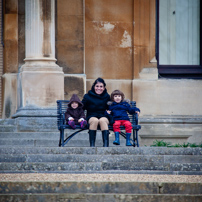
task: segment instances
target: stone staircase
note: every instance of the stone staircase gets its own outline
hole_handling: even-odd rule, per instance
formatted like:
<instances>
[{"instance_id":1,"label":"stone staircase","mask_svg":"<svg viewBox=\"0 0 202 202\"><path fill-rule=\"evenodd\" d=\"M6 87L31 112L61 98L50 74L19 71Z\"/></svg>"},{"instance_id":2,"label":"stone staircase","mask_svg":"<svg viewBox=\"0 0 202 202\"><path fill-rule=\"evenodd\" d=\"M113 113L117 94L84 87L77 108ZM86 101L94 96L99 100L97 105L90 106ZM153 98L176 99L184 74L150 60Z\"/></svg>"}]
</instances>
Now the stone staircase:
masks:
<instances>
[{"instance_id":1,"label":"stone staircase","mask_svg":"<svg viewBox=\"0 0 202 202\"><path fill-rule=\"evenodd\" d=\"M103 182L98 180L94 182L86 181L31 181L27 181L23 180L23 176L28 173L51 174L80 174L84 175L93 174L108 174L112 175L117 174L131 174L182 175L195 175L202 176L202 148L181 148L125 147L125 140L121 137L121 146L113 146L114 135L110 133L110 147L106 148L102 148L102 139L99 131L97 135L96 148L89 148L88 134L87 130L77 135L64 147L58 147L59 135L57 128L54 124L49 132L39 125L40 121L29 119L21 124L16 120L4 120L0 121L0 175L11 174L22 174L22 181L0 181L0 201L56 201L97 202L105 201L109 202L134 201L151 201L155 202L174 201L202 201L202 183L178 183L172 182L168 183L152 182ZM27 122L30 127L25 127ZM66 133L70 132L67 129Z\"/></svg>"},{"instance_id":2,"label":"stone staircase","mask_svg":"<svg viewBox=\"0 0 202 202\"><path fill-rule=\"evenodd\" d=\"M92 148L88 147L65 147L61 148L57 147L31 147L23 146L19 147L11 146L0 146L0 172L3 173L49 172L58 173L119 173L152 174L172 174L202 175L202 148L157 148L141 147L137 148L131 147L111 147L107 148L99 147Z\"/></svg>"}]
</instances>

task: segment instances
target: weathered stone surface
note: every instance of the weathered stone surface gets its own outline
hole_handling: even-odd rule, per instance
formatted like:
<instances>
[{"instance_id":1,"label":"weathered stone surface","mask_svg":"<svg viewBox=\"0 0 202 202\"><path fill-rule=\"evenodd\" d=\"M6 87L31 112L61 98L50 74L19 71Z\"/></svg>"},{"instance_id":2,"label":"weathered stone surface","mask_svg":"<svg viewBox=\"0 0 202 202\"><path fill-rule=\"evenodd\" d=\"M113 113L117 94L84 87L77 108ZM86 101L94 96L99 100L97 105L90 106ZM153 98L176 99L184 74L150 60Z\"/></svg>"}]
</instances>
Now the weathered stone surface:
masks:
<instances>
[{"instance_id":1,"label":"weathered stone surface","mask_svg":"<svg viewBox=\"0 0 202 202\"><path fill-rule=\"evenodd\" d=\"M34 132L39 132L39 131L43 132L47 132L51 130L52 132L55 131L55 132L58 131L57 126L57 121L56 117L52 117L48 118L49 117L43 117L43 115L40 119L40 117L36 118L30 117L21 117L17 119L18 127L18 131L25 132L31 131Z\"/></svg>"},{"instance_id":2,"label":"weathered stone surface","mask_svg":"<svg viewBox=\"0 0 202 202\"><path fill-rule=\"evenodd\" d=\"M18 16L15 14L9 14L5 15L5 25L6 25L4 30L5 36L4 40L16 40L17 42L18 38Z\"/></svg>"},{"instance_id":3,"label":"weathered stone surface","mask_svg":"<svg viewBox=\"0 0 202 202\"><path fill-rule=\"evenodd\" d=\"M3 83L6 87L4 91L3 103L2 118L5 119L11 118L12 114L14 114L16 111L17 107L16 102L17 104L17 74L4 74L3 79Z\"/></svg>"},{"instance_id":4,"label":"weathered stone surface","mask_svg":"<svg viewBox=\"0 0 202 202\"><path fill-rule=\"evenodd\" d=\"M64 93L65 91L64 99L66 100L70 100L70 98L71 98L73 94L77 94L81 101L85 92L86 84L86 80L85 75L79 75L81 76L75 75L65 75L64 80Z\"/></svg>"},{"instance_id":5,"label":"weathered stone surface","mask_svg":"<svg viewBox=\"0 0 202 202\"><path fill-rule=\"evenodd\" d=\"M64 172L68 173L75 172L81 173L85 172L102 173L127 173L164 174L177 174L202 175L202 164L201 160L202 148L149 148L145 147L143 148L111 147L107 148L99 147L92 148L86 147L65 147L61 148L57 147L43 147L39 148L38 146L48 145L51 143L45 143L51 140L35 140L31 138L18 140L24 147L2 146L0 148L1 157L0 155L0 172L60 172ZM45 142L38 145L36 144L41 141ZM0 141L5 145L8 143ZM47 139L51 139L48 136Z\"/></svg>"},{"instance_id":6,"label":"weathered stone surface","mask_svg":"<svg viewBox=\"0 0 202 202\"><path fill-rule=\"evenodd\" d=\"M21 67L25 62L24 63L25 55L25 14L23 12L25 8L22 8L22 14L19 14L18 17L18 66ZM19 1L22 2L24 1Z\"/></svg>"},{"instance_id":7,"label":"weathered stone surface","mask_svg":"<svg viewBox=\"0 0 202 202\"><path fill-rule=\"evenodd\" d=\"M7 0L5 6L5 12L6 14L11 13L17 13L18 11L18 0Z\"/></svg>"},{"instance_id":8,"label":"weathered stone surface","mask_svg":"<svg viewBox=\"0 0 202 202\"><path fill-rule=\"evenodd\" d=\"M4 57L4 73L17 73L18 71L18 52L17 54L18 48L18 44L17 40L6 40L5 52Z\"/></svg>"},{"instance_id":9,"label":"weathered stone surface","mask_svg":"<svg viewBox=\"0 0 202 202\"><path fill-rule=\"evenodd\" d=\"M23 162L25 163L19 162L14 162L6 163L2 162L1 164L0 162L0 172L45 172L89 172L93 172L100 171L102 170L100 162L81 162L77 163L73 162L32 162Z\"/></svg>"},{"instance_id":10,"label":"weathered stone surface","mask_svg":"<svg viewBox=\"0 0 202 202\"><path fill-rule=\"evenodd\" d=\"M151 114L157 116L157 115L178 116L192 116L197 115L201 116L202 112L202 108L199 107L202 99L202 81L198 80L181 80L165 79L160 80L133 80L133 84L134 94L133 100L136 100L140 109L145 109L141 112L141 116L147 115Z\"/></svg>"},{"instance_id":11,"label":"weathered stone surface","mask_svg":"<svg viewBox=\"0 0 202 202\"><path fill-rule=\"evenodd\" d=\"M62 41L64 42L66 40L70 41L77 40L83 40L83 17L81 14L80 16L76 15L58 15L58 22L57 24L58 28L57 37L57 41Z\"/></svg>"},{"instance_id":12,"label":"weathered stone surface","mask_svg":"<svg viewBox=\"0 0 202 202\"><path fill-rule=\"evenodd\" d=\"M85 12L85 63L87 78L89 79L99 77L97 76L103 77L106 79L132 79L132 72L133 68L132 61L132 33L133 25L132 23L133 19L132 14L133 6L133 1L128 1L126 2L118 0L119 1L86 1Z\"/></svg>"},{"instance_id":13,"label":"weathered stone surface","mask_svg":"<svg viewBox=\"0 0 202 202\"><path fill-rule=\"evenodd\" d=\"M82 15L83 13L83 0L58 0L57 3L57 8L59 12L58 15Z\"/></svg>"},{"instance_id":14,"label":"weathered stone surface","mask_svg":"<svg viewBox=\"0 0 202 202\"><path fill-rule=\"evenodd\" d=\"M153 171L170 171L170 166L167 162L167 164L149 163L145 163L135 162L131 163L127 162L117 162L113 163L109 162L105 163L104 161L103 166L103 170L114 170L129 171L127 170L134 171L148 171L146 170ZM174 170L177 171L179 170Z\"/></svg>"},{"instance_id":15,"label":"weathered stone surface","mask_svg":"<svg viewBox=\"0 0 202 202\"><path fill-rule=\"evenodd\" d=\"M69 154L74 155L78 154L95 155L95 154L100 155L104 155L102 156L109 155L113 156L116 155L125 155L126 157L132 155L132 156L143 155L147 158L148 158L148 156L152 154L153 156L157 155L162 156L160 155L164 155L164 158L171 157L172 155L174 159L176 154L177 155L183 156L182 155L194 156L199 156L199 158L202 154L202 148L177 148L155 147L141 147L137 148L129 147L121 147L115 146L117 147L107 147L109 148L97 147L93 148L89 147L24 147L26 148L18 147L0 147L0 153L3 154L24 154L26 151L26 154ZM45 133L44 136L44 140L48 134L49 133ZM28 139L31 134L27 133L26 132ZM51 138L54 133L48 137ZM39 133L38 135L44 135L40 133Z\"/></svg>"},{"instance_id":16,"label":"weathered stone surface","mask_svg":"<svg viewBox=\"0 0 202 202\"><path fill-rule=\"evenodd\" d=\"M159 188L158 183L153 182L78 182L45 182L47 183L39 182L1 182L1 187L2 193L19 193L17 194L24 193L24 194L31 193L48 193L55 193L57 190L57 193L117 193L130 194L134 193L139 194L157 194ZM191 191L194 193L195 189Z\"/></svg>"},{"instance_id":17,"label":"weathered stone surface","mask_svg":"<svg viewBox=\"0 0 202 202\"><path fill-rule=\"evenodd\" d=\"M7 195L1 195L0 198L3 201L33 201L38 202L43 201L47 201L52 202L59 201L63 202L64 201L75 202L73 201L82 202L101 202L105 201L116 202L123 202L127 201L128 202L137 201L160 202L181 201L188 202L192 201L197 202L201 202L202 198L202 196L200 195L188 195L190 196L182 195L164 195L160 194L156 195L146 195L126 194L108 194L110 193L105 194L101 194L95 193L97 194L56 194L52 195L48 194L42 194L22 195L17 195L13 194Z\"/></svg>"},{"instance_id":18,"label":"weathered stone surface","mask_svg":"<svg viewBox=\"0 0 202 202\"><path fill-rule=\"evenodd\" d=\"M140 194L142 195L130 194L132 195L126 194L101 194L103 195L98 194L94 195L90 194L86 194L88 195L86 196L88 201L91 202L97 201L98 202L104 201L117 202L126 202L124 201L130 202L135 201L142 202L140 201L155 202L163 202L180 201L189 202L191 201L200 202L202 198L202 196L201 195L193 196L173 195L164 195L160 194L156 195L146 195Z\"/></svg>"},{"instance_id":19,"label":"weathered stone surface","mask_svg":"<svg viewBox=\"0 0 202 202\"><path fill-rule=\"evenodd\" d=\"M92 20L99 21L127 21L132 22L132 9L133 1L131 0L126 1L118 0L109 0L111 1L106 0L102 1L91 0L87 0L85 1L86 11L86 21L94 21Z\"/></svg>"},{"instance_id":20,"label":"weathered stone surface","mask_svg":"<svg viewBox=\"0 0 202 202\"><path fill-rule=\"evenodd\" d=\"M74 0L76 1L69 0L65 1L61 0L57 2L57 19L56 44L56 52L57 61L58 65L62 66L65 74L83 74L85 70L84 69L84 27L83 22L84 24L83 7L83 2L80 0ZM73 87L78 87L77 85Z\"/></svg>"},{"instance_id":21,"label":"weathered stone surface","mask_svg":"<svg viewBox=\"0 0 202 202\"><path fill-rule=\"evenodd\" d=\"M64 41L60 40L62 41L58 41L56 45L57 51L57 53L58 65L62 66L65 74L82 74L84 73L83 66L83 56L84 58L83 52L84 48L83 47L83 41L78 41L80 40L74 41Z\"/></svg>"},{"instance_id":22,"label":"weathered stone surface","mask_svg":"<svg viewBox=\"0 0 202 202\"><path fill-rule=\"evenodd\" d=\"M197 171L195 172L200 171L202 171L202 163L171 163L170 166L172 171L184 171L188 173L190 171Z\"/></svg>"},{"instance_id":23,"label":"weathered stone surface","mask_svg":"<svg viewBox=\"0 0 202 202\"><path fill-rule=\"evenodd\" d=\"M90 56L87 58L86 56L86 74L89 76L86 78L93 78L102 77L106 79L130 79L132 78L131 73L132 75L132 60L130 57L131 48L130 47L124 48L115 48L110 46L104 47L106 46L100 46L96 47L86 47L85 50L86 54Z\"/></svg>"},{"instance_id":24,"label":"weathered stone surface","mask_svg":"<svg viewBox=\"0 0 202 202\"><path fill-rule=\"evenodd\" d=\"M37 108L42 108L55 107L56 105L56 100L65 98L64 97L64 76L63 72L58 69L59 67L55 65L55 68L53 64L52 67L52 71L47 71L46 68L51 68L51 64L46 63L44 64L39 64L34 67L35 66L23 66L23 68L34 68L37 70L35 71L27 71L23 70L20 74L19 83L20 83L19 87L19 91L23 93L19 96L19 98L20 102L19 107L23 107L30 106Z\"/></svg>"}]
</instances>

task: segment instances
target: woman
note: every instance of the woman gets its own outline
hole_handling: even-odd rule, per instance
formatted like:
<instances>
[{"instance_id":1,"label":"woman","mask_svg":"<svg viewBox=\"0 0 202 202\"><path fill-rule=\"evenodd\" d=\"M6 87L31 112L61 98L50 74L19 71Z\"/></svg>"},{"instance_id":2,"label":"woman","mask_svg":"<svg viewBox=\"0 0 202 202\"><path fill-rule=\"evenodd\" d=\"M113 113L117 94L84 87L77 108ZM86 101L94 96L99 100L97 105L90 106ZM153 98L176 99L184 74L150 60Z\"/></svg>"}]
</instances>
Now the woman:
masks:
<instances>
[{"instance_id":1,"label":"woman","mask_svg":"<svg viewBox=\"0 0 202 202\"><path fill-rule=\"evenodd\" d=\"M107 93L105 81L101 78L97 78L93 84L91 89L88 93L84 95L82 102L84 105L84 109L87 110L87 115L86 119L89 124L89 135L90 147L95 147L96 133L98 125L99 125L102 132L103 143L103 147L108 147L109 145L109 132L108 127L109 121L106 117L106 113L105 112L107 108L107 102L110 101L110 95Z\"/></svg>"}]
</instances>

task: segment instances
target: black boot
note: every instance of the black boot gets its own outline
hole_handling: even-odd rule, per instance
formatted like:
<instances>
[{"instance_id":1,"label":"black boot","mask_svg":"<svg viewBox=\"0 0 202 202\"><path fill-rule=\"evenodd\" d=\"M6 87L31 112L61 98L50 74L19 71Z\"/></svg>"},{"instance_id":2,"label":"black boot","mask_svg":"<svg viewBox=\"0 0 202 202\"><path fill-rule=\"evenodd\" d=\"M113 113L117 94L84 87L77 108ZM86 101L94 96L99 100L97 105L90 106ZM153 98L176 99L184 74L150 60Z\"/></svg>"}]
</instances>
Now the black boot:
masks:
<instances>
[{"instance_id":1,"label":"black boot","mask_svg":"<svg viewBox=\"0 0 202 202\"><path fill-rule=\"evenodd\" d=\"M103 143L103 147L109 147L109 131L107 130L103 130L102 133Z\"/></svg>"},{"instance_id":2,"label":"black boot","mask_svg":"<svg viewBox=\"0 0 202 202\"><path fill-rule=\"evenodd\" d=\"M89 137L90 147L95 147L96 134L96 130L89 130Z\"/></svg>"}]
</instances>

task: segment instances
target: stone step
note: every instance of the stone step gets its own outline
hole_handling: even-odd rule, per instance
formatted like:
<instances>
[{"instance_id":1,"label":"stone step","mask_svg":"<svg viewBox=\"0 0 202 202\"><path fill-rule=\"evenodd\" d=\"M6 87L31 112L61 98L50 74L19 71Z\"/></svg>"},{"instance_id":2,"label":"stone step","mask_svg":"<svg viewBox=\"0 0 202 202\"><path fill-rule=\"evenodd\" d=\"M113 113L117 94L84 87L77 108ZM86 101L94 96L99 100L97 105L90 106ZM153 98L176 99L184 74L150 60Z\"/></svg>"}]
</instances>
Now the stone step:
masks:
<instances>
[{"instance_id":1,"label":"stone step","mask_svg":"<svg viewBox=\"0 0 202 202\"><path fill-rule=\"evenodd\" d=\"M4 126L0 126L0 132L16 132L17 131L17 127L12 125L2 125Z\"/></svg>"},{"instance_id":2,"label":"stone step","mask_svg":"<svg viewBox=\"0 0 202 202\"><path fill-rule=\"evenodd\" d=\"M22 139L20 138L27 139L31 139L29 138L36 139L45 139L50 138L48 139L58 140L60 136L60 132L59 131L57 132L16 132L10 131L12 132L0 132L0 139ZM85 131L82 131L78 134L73 137L73 139L77 140L84 139L89 139L89 137L88 130L83 130ZM78 130L67 130L69 129L65 130L65 138L77 131ZM98 139L102 139L102 135L100 131L98 131L96 136L96 140ZM113 139L115 138L114 134L111 130L109 136L109 137ZM120 139L126 140L123 138L120 134Z\"/></svg>"},{"instance_id":3,"label":"stone step","mask_svg":"<svg viewBox=\"0 0 202 202\"><path fill-rule=\"evenodd\" d=\"M60 134L59 130L58 132L16 132L10 131L12 132L0 132L0 139L36 139L48 139L46 138L53 140L59 140ZM88 140L89 138L88 130L85 130L81 132L73 137L72 139L77 140L84 139ZM72 134L75 131L76 133L76 130L69 130L65 130L65 138ZM100 131L98 131L96 136L96 140L100 140L102 139L102 135ZM112 131L108 137L114 140L115 138L114 134ZM125 140L125 138L123 138L120 134L120 139L123 140Z\"/></svg>"},{"instance_id":4,"label":"stone step","mask_svg":"<svg viewBox=\"0 0 202 202\"><path fill-rule=\"evenodd\" d=\"M200 195L173 195L153 194L149 195L139 194L108 194L110 193L104 194L82 194L84 193L78 194L51 194L47 193L49 194L8 194L10 195L4 194L6 195L2 194L0 196L1 201L19 201L23 202L32 201L37 202L46 201L53 202L57 201L80 202L106 202L131 202L135 201L160 202L172 202L177 201L190 202L192 201L197 202L201 202L202 200L202 196Z\"/></svg>"},{"instance_id":5,"label":"stone step","mask_svg":"<svg viewBox=\"0 0 202 202\"><path fill-rule=\"evenodd\" d=\"M80 154L76 154L78 155L72 154L1 154L0 158L0 162L54 162L100 162L112 164L118 163L119 165L123 163L131 164L140 162L141 163L149 162L161 165L169 163L180 163L178 164L189 163L202 164L202 158L201 156L183 155L179 155L175 156L169 155L164 156L164 155L127 155L123 154L113 155L110 154L106 155L90 154L92 155Z\"/></svg>"},{"instance_id":6,"label":"stone step","mask_svg":"<svg viewBox=\"0 0 202 202\"><path fill-rule=\"evenodd\" d=\"M108 147L110 148L97 147L93 148L87 147L80 148L68 147L61 148L53 147L39 148L41 147L14 147L2 146L0 149L0 173L13 172L96 172L108 172L112 173L129 172L133 173L138 171L144 173L153 172L175 174L192 174L202 175L202 148L144 148L122 147L116 148Z\"/></svg>"},{"instance_id":7,"label":"stone step","mask_svg":"<svg viewBox=\"0 0 202 202\"><path fill-rule=\"evenodd\" d=\"M16 162L14 163L0 163L0 173L18 173L37 172L48 173L46 172L57 173L110 173L114 174L118 173L149 174L167 174L190 175L202 175L201 167L202 169L202 164L176 164L178 163L164 164L160 165L156 163L141 163L139 162L134 165L123 163L119 163L115 164L106 162L78 162L80 163L70 162L65 163L59 162L34 162L28 163Z\"/></svg>"},{"instance_id":8,"label":"stone step","mask_svg":"<svg viewBox=\"0 0 202 202\"><path fill-rule=\"evenodd\" d=\"M60 136L59 132L34 132L36 133L30 132L1 132L0 135L0 139L31 139L29 138L34 139L46 139L48 138L54 140L58 140L59 138L59 134Z\"/></svg>"},{"instance_id":9,"label":"stone step","mask_svg":"<svg viewBox=\"0 0 202 202\"><path fill-rule=\"evenodd\" d=\"M1 181L1 194L43 194L47 193L52 194L67 194L65 193L74 194L83 193L87 194L91 193L92 194L108 194L106 193L115 194L137 194L150 195L154 194L154 195L158 194L181 195L202 195L202 183L189 183L159 182L128 182L126 181L122 182L114 181L116 182L108 181L65 181L62 182L58 181L44 181L46 182L40 181L17 181L19 182L11 181L7 182Z\"/></svg>"},{"instance_id":10,"label":"stone step","mask_svg":"<svg viewBox=\"0 0 202 202\"><path fill-rule=\"evenodd\" d=\"M201 162L202 154L202 148L184 148L162 147L112 147L105 148L103 147L50 147L26 147L14 146L14 147L3 145L5 146L0 146L0 155L7 154L11 155L16 154L24 154L22 155L29 154L71 154L96 155L94 154L101 155L127 155L125 156L132 155L158 155L171 156L172 158L176 158L174 157L180 155L187 156L185 155L192 156L197 156L200 158L200 162Z\"/></svg>"},{"instance_id":11,"label":"stone step","mask_svg":"<svg viewBox=\"0 0 202 202\"><path fill-rule=\"evenodd\" d=\"M16 120L12 119L0 119L0 133L5 132L11 132L9 133L13 132L17 132L17 129Z\"/></svg>"},{"instance_id":12,"label":"stone step","mask_svg":"<svg viewBox=\"0 0 202 202\"><path fill-rule=\"evenodd\" d=\"M10 145L17 146L15 145L21 146L19 145L26 146L42 146L40 147L49 146L53 147L59 145L60 132L0 132L0 145ZM74 136L65 146L72 147L76 147L80 146L81 147L85 147L89 146L89 137L88 130L85 130ZM102 137L102 135L100 131L97 132L96 141L96 146L103 146ZM115 138L113 132L111 132L109 136L109 145L113 147L114 147L113 142ZM120 134L120 140L121 144L120 147L121 147L125 146L126 140ZM66 130L65 134L65 138L69 136L69 135L73 133L73 130Z\"/></svg>"},{"instance_id":13,"label":"stone step","mask_svg":"<svg viewBox=\"0 0 202 202\"><path fill-rule=\"evenodd\" d=\"M37 147L54 147L59 146L59 139L54 140L50 139L31 139L33 138L24 139L26 138L18 139L17 138L13 139L1 138L0 141L0 145L16 146L20 146ZM89 147L89 141L87 138L86 140L84 139L78 140L72 139L64 146L67 147ZM114 139L109 139L109 146L112 147L125 147L125 140L121 142L121 145L117 146L113 144ZM103 147L103 142L101 139L97 139L95 145L97 147Z\"/></svg>"},{"instance_id":14,"label":"stone step","mask_svg":"<svg viewBox=\"0 0 202 202\"><path fill-rule=\"evenodd\" d=\"M101 202L105 201L110 202L130 202L135 201L162 202L181 201L188 202L192 201L197 202L201 202L202 198L202 183L177 183L169 182L171 183L163 182L114 182L110 181L104 182L96 181L92 182L88 181L82 181L78 182L74 181L67 181L63 182L57 181L44 181L33 181L29 182L1 182L1 188L0 201L33 201L37 202L44 201L63 201L76 202L74 201L83 202Z\"/></svg>"},{"instance_id":15,"label":"stone step","mask_svg":"<svg viewBox=\"0 0 202 202\"><path fill-rule=\"evenodd\" d=\"M7 125L16 125L16 120L14 119L0 119L0 126Z\"/></svg>"}]
</instances>

